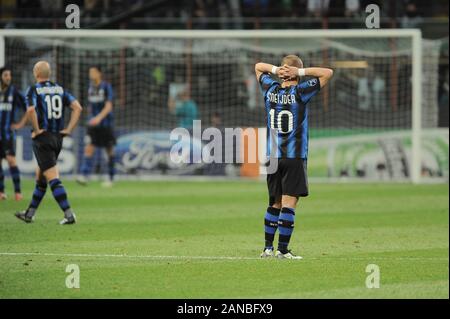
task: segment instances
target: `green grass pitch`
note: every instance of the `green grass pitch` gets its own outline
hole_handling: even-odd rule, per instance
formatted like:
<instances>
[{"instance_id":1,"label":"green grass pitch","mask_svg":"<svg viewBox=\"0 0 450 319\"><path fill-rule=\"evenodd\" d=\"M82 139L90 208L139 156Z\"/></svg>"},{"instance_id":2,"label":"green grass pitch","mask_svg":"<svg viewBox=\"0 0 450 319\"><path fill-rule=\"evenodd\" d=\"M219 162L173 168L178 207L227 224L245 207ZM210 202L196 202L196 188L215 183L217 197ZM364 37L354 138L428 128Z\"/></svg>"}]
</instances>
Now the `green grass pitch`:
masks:
<instances>
[{"instance_id":1,"label":"green grass pitch","mask_svg":"<svg viewBox=\"0 0 450 319\"><path fill-rule=\"evenodd\" d=\"M193 182L189 181L120 182L111 189L102 189L98 182L82 188L73 182L65 182L71 203L78 216L78 224L71 226L57 225L62 215L49 192L41 206L34 224L24 224L12 216L15 211L27 205L34 184L27 180L24 184L25 201L19 204L11 200L0 202L0 298L372 298L449 298L449 227L448 184L415 186L406 184L311 184L309 197L301 200L296 215L296 223L291 248L305 258L300 261L258 259L263 243L263 218L267 201L265 183L248 181ZM77 264L80 269L80 289L68 289L65 284L67 264ZM380 289L368 289L365 284L367 264L377 264L380 270Z\"/></svg>"}]
</instances>

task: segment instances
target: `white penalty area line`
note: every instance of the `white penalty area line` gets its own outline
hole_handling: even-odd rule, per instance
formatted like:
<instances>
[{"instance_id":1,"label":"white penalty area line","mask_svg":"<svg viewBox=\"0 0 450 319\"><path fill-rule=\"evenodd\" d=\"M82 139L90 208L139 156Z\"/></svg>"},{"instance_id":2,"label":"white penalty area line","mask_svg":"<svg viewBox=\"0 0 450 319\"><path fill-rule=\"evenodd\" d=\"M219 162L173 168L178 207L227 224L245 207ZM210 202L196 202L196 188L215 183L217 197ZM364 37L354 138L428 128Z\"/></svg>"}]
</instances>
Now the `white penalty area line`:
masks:
<instances>
[{"instance_id":1,"label":"white penalty area line","mask_svg":"<svg viewBox=\"0 0 450 319\"><path fill-rule=\"evenodd\" d=\"M36 253L28 252L0 252L0 256L37 256L60 257L73 257L96 258L118 258L141 259L188 259L211 260L257 260L262 259L257 257L243 257L221 256L175 256L165 255L167 256L159 255L137 255L115 254L88 254L66 253L44 253L34 252Z\"/></svg>"},{"instance_id":2,"label":"white penalty area line","mask_svg":"<svg viewBox=\"0 0 450 319\"><path fill-rule=\"evenodd\" d=\"M149 255L138 255L116 254L92 254L70 253L52 253L30 252L0 252L0 256L36 256L59 257L70 257L93 258L108 258L141 259L157 259L162 260L166 259L185 260L261 260L262 258L258 257L221 256L193 256ZM371 261L384 260L399 261L406 260L411 261L415 260L432 261L448 261L449 257L361 257L355 256L351 257L337 256L324 256L322 257L307 257L303 260L333 260L331 261L340 260ZM272 259L270 258L263 258L266 259Z\"/></svg>"}]
</instances>

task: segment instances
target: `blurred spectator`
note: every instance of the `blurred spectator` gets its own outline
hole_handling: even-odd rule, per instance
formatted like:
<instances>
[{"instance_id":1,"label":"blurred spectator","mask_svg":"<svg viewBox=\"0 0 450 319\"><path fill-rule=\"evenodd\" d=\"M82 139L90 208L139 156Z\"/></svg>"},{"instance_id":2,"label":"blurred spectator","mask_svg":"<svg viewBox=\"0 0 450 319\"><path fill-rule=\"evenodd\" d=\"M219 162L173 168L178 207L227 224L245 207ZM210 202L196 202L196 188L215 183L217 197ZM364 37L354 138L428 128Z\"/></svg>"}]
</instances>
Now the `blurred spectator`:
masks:
<instances>
[{"instance_id":1,"label":"blurred spectator","mask_svg":"<svg viewBox=\"0 0 450 319\"><path fill-rule=\"evenodd\" d=\"M322 13L328 12L328 11L330 0L308 0L307 5L307 10L309 15L316 17L320 17L324 14Z\"/></svg>"},{"instance_id":2,"label":"blurred spectator","mask_svg":"<svg viewBox=\"0 0 450 319\"><path fill-rule=\"evenodd\" d=\"M188 129L192 129L194 120L198 119L198 108L196 103L190 97L189 91L186 89L179 93L176 98L169 98L168 106L170 112L176 116L178 123L178 127L182 127Z\"/></svg>"},{"instance_id":3,"label":"blurred spectator","mask_svg":"<svg viewBox=\"0 0 450 319\"><path fill-rule=\"evenodd\" d=\"M415 2L408 2L405 9L405 12L401 20L401 24L402 28L417 28L422 23L423 19L421 15Z\"/></svg>"},{"instance_id":4,"label":"blurred spectator","mask_svg":"<svg viewBox=\"0 0 450 319\"><path fill-rule=\"evenodd\" d=\"M206 29L207 27L207 20L206 22L207 15L207 11L205 7L205 5L202 0L195 0L195 5L192 16L196 21L196 25L193 27L201 29Z\"/></svg>"},{"instance_id":5,"label":"blurred spectator","mask_svg":"<svg viewBox=\"0 0 450 319\"><path fill-rule=\"evenodd\" d=\"M371 92L369 86L369 81L368 77L364 74L365 75L358 78L357 87L358 105L359 109L364 110L370 110Z\"/></svg>"},{"instance_id":6,"label":"blurred spectator","mask_svg":"<svg viewBox=\"0 0 450 319\"><path fill-rule=\"evenodd\" d=\"M44 17L48 17L49 18L58 16L62 11L63 13L63 1L61 0L40 0L42 13Z\"/></svg>"},{"instance_id":7,"label":"blurred spectator","mask_svg":"<svg viewBox=\"0 0 450 319\"><path fill-rule=\"evenodd\" d=\"M386 93L386 83L383 77L382 78L380 73L375 73L375 74L372 85L373 97L373 108L376 110L382 110L386 105L385 101Z\"/></svg>"},{"instance_id":8,"label":"blurred spectator","mask_svg":"<svg viewBox=\"0 0 450 319\"><path fill-rule=\"evenodd\" d=\"M220 16L219 11L223 10L224 3L217 4L214 0L195 0L194 6L193 8L192 17L197 20L195 27L201 29L208 29L208 18L214 17L215 18Z\"/></svg>"},{"instance_id":9,"label":"blurred spectator","mask_svg":"<svg viewBox=\"0 0 450 319\"><path fill-rule=\"evenodd\" d=\"M222 120L221 115L220 113L216 111L211 114L210 123L211 123L211 127L221 128L222 126Z\"/></svg>"},{"instance_id":10,"label":"blurred spectator","mask_svg":"<svg viewBox=\"0 0 450 319\"><path fill-rule=\"evenodd\" d=\"M84 19L90 19L97 18L101 17L103 6L102 8L103 3L102 1L96 0L85 0L84 8L83 13Z\"/></svg>"},{"instance_id":11,"label":"blurred spectator","mask_svg":"<svg viewBox=\"0 0 450 319\"><path fill-rule=\"evenodd\" d=\"M242 18L240 2L239 0L228 0L228 3L227 8L229 12L228 16L232 17L232 18L234 22L234 29L242 29L243 27L242 22Z\"/></svg>"},{"instance_id":12,"label":"blurred spectator","mask_svg":"<svg viewBox=\"0 0 450 319\"><path fill-rule=\"evenodd\" d=\"M226 169L227 165L225 162L226 156L225 158L226 150L225 134L223 132L224 128L222 122L221 114L216 111L211 114L210 121L210 127L219 129L223 133L219 136L215 136L204 142L211 142L213 138L216 139L220 138L221 140L220 158L221 160L217 162L212 163L208 165L204 168L204 174L209 175L226 175ZM233 152L236 146L234 143L229 152ZM214 149L215 156L219 156L218 155L219 149Z\"/></svg>"},{"instance_id":13,"label":"blurred spectator","mask_svg":"<svg viewBox=\"0 0 450 319\"><path fill-rule=\"evenodd\" d=\"M69 4L76 4L81 8L83 26L88 27L105 21L109 18L124 14L125 18L110 26L133 29L178 29L182 28L211 29L236 29L255 28L259 29L338 28L361 27L367 5L376 4L380 7L383 27L421 28L425 37L432 35L437 38L446 36L444 29L445 21L439 20L439 27L425 19L432 17L448 17L448 1L410 0L391 1L373 0L220 0L188 0L184 1L166 0L153 6L150 1L138 0L23 0L0 0L0 27L31 28L61 28L64 24L64 8ZM127 13L138 5L144 5L144 9L132 13L127 17ZM294 19L307 16L311 19ZM439 34L433 31L438 28ZM251 19L255 17L262 19ZM281 19L286 17L291 19Z\"/></svg>"},{"instance_id":14,"label":"blurred spectator","mask_svg":"<svg viewBox=\"0 0 450 319\"><path fill-rule=\"evenodd\" d=\"M345 3L345 16L348 17L354 17L360 15L360 1L358 0L346 0Z\"/></svg>"},{"instance_id":15,"label":"blurred spectator","mask_svg":"<svg viewBox=\"0 0 450 319\"><path fill-rule=\"evenodd\" d=\"M374 63L369 65L368 74L370 84L371 94L371 101L370 105L371 109L379 111L383 111L386 107L387 89L386 79L385 78L386 74L383 68L384 67L383 63L378 64Z\"/></svg>"}]
</instances>

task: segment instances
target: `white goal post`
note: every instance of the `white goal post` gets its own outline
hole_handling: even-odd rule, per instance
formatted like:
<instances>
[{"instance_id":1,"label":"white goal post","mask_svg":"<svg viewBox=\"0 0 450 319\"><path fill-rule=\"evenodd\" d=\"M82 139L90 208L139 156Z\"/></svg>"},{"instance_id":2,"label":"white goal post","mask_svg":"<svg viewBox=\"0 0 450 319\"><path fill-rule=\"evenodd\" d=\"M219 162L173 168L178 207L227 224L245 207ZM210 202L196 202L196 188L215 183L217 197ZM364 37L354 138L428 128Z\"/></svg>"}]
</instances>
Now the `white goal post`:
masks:
<instances>
[{"instance_id":1,"label":"white goal post","mask_svg":"<svg viewBox=\"0 0 450 319\"><path fill-rule=\"evenodd\" d=\"M81 30L36 30L4 29L0 32L0 67L8 62L6 56L5 39L9 37L50 38L97 39L103 38L130 39L136 38L169 39L270 39L298 39L298 46L302 47L302 41L321 38L326 39L332 39L337 38L342 39L363 38L367 40L393 37L400 39L410 39L412 48L411 65L411 84L412 88L410 92L411 106L411 143L410 172L409 179L414 183L419 183L421 179L421 140L422 118L422 91L421 87L422 61L422 40L421 31L417 29L362 29L340 30Z\"/></svg>"}]
</instances>

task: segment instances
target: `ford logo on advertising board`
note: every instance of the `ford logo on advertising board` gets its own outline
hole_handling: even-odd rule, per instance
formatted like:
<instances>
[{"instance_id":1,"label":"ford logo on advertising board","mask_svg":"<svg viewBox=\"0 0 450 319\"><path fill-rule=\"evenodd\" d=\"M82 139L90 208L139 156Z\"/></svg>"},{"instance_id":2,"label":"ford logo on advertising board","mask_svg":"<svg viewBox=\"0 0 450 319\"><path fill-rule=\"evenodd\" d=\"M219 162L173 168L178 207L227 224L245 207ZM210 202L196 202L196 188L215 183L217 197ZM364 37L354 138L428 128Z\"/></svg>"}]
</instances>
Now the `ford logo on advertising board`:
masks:
<instances>
[{"instance_id":1,"label":"ford logo on advertising board","mask_svg":"<svg viewBox=\"0 0 450 319\"><path fill-rule=\"evenodd\" d=\"M178 141L170 141L170 131L154 131L150 132L142 131L121 135L118 139L115 149L117 161L116 166L117 170L122 173L131 174L150 173L178 175L187 174L196 174L200 172L204 164L200 163L193 164L191 161L187 163L186 162L176 163L171 160L170 155L171 148ZM202 142L194 138L190 138L190 145L184 145L191 150L191 154L196 150L201 152Z\"/></svg>"}]
</instances>

